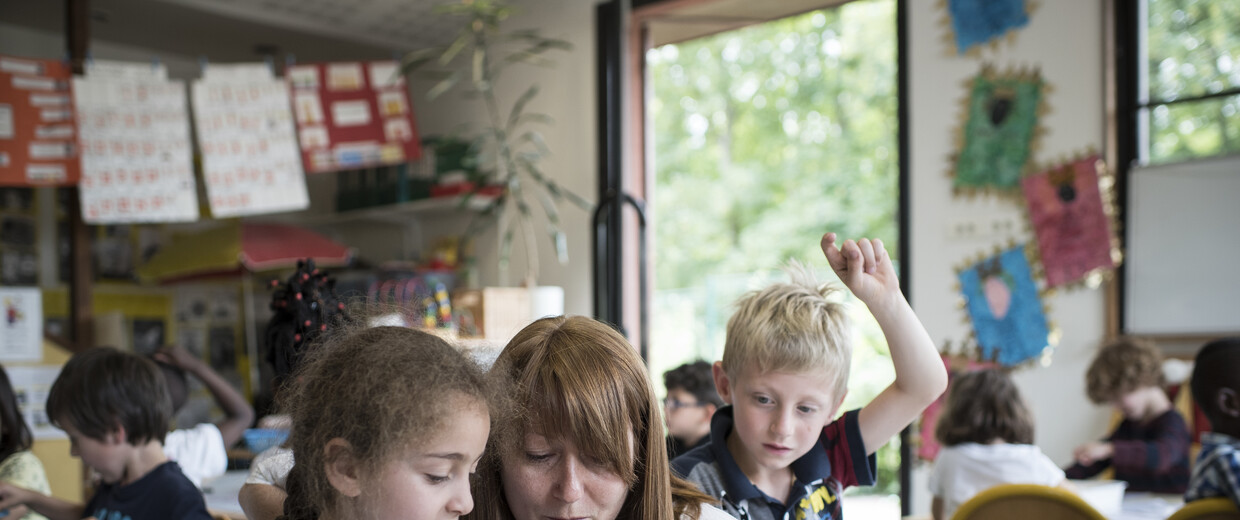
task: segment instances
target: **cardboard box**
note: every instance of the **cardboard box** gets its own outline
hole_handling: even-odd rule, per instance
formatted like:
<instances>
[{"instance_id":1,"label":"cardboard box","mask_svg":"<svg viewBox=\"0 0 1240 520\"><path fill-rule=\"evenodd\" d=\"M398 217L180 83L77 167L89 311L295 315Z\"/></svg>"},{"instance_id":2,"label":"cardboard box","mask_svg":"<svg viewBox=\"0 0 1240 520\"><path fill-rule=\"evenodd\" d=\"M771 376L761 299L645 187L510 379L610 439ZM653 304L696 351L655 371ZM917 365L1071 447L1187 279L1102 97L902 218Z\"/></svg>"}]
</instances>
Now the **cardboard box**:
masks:
<instances>
[{"instance_id":1,"label":"cardboard box","mask_svg":"<svg viewBox=\"0 0 1240 520\"><path fill-rule=\"evenodd\" d=\"M472 331L461 329L461 336L479 338L501 343L506 343L519 331L531 322L531 297L528 289L517 287L485 287L487 288L458 290L453 293L452 302L456 310L466 313L472 318L477 330L477 334L468 334Z\"/></svg>"}]
</instances>

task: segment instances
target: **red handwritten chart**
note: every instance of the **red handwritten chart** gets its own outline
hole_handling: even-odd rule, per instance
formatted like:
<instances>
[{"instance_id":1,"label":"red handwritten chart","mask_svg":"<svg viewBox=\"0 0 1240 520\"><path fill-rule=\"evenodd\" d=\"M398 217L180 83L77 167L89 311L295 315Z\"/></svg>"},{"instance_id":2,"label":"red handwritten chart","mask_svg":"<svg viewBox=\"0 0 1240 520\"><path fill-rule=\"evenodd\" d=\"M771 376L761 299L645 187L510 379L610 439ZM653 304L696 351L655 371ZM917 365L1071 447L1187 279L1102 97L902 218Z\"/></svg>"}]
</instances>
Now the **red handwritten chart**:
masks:
<instances>
[{"instance_id":1,"label":"red handwritten chart","mask_svg":"<svg viewBox=\"0 0 1240 520\"><path fill-rule=\"evenodd\" d=\"M66 64L51 60L35 60L0 56L0 185L20 186L58 185L67 187L78 183L79 167L76 143L77 137L70 80L72 74Z\"/></svg>"},{"instance_id":2,"label":"red handwritten chart","mask_svg":"<svg viewBox=\"0 0 1240 520\"><path fill-rule=\"evenodd\" d=\"M187 103L184 82L165 80L162 68L154 69L148 64L130 64L128 70L120 69L114 74L89 70L86 77L74 79L74 93L80 131L82 177L80 186L83 219L89 223L171 222L194 221L199 217L197 194L193 172Z\"/></svg>"},{"instance_id":3,"label":"red handwritten chart","mask_svg":"<svg viewBox=\"0 0 1240 520\"><path fill-rule=\"evenodd\" d=\"M203 172L212 214L218 218L298 210L308 207L309 201L289 103L288 86L269 74L241 73L211 74L217 66L207 68L204 79L194 83L192 96L199 142L203 159Z\"/></svg>"}]
</instances>

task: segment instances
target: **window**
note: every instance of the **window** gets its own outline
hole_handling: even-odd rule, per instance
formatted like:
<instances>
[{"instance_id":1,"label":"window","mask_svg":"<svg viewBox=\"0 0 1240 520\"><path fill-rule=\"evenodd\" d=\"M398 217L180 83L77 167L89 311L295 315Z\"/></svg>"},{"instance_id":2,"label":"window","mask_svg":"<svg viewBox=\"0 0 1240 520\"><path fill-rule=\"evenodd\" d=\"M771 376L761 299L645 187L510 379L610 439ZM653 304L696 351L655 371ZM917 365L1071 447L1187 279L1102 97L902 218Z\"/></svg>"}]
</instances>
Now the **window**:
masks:
<instances>
[{"instance_id":1,"label":"window","mask_svg":"<svg viewBox=\"0 0 1240 520\"><path fill-rule=\"evenodd\" d=\"M818 246L822 232L830 230L849 238L878 237L897 255L899 192L896 1L864 0L654 48L645 53L648 83L646 104L653 179L650 208L655 282L651 303L649 366L656 385L661 386L663 372L693 359L718 360L722 354L726 323L734 310L732 303L745 292L788 278L776 268L792 257L814 269L820 282L837 282ZM847 398L841 411L866 404L895 378L882 332L863 304L847 296L854 333L854 356ZM882 496L863 512L865 501L845 502L851 517L899 517L898 502L888 497L898 491L899 445L894 439L879 451L879 484L855 491Z\"/></svg>"},{"instance_id":2,"label":"window","mask_svg":"<svg viewBox=\"0 0 1240 520\"><path fill-rule=\"evenodd\" d=\"M1240 29L1240 3L1233 0L1139 0L1137 18L1138 27L1137 158L1141 164L1171 162L1240 152Z\"/></svg>"}]
</instances>

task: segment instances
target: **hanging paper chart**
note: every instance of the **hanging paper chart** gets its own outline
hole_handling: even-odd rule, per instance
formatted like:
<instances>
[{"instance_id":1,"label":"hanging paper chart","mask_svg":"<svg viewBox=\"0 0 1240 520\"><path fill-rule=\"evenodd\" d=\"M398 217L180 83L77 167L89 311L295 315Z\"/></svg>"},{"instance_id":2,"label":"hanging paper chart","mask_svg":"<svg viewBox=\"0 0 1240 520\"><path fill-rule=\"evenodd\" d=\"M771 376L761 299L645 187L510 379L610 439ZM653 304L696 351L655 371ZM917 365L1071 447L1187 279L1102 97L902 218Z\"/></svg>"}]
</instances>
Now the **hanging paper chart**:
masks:
<instances>
[{"instance_id":1,"label":"hanging paper chart","mask_svg":"<svg viewBox=\"0 0 1240 520\"><path fill-rule=\"evenodd\" d=\"M1027 162L1035 149L1040 132L1039 121L1045 109L1044 96L1046 87L1037 71L998 73L987 66L971 82L965 103L965 112L959 138L959 149L954 158L953 187L957 192L994 190L1013 193L1018 187Z\"/></svg>"},{"instance_id":2,"label":"hanging paper chart","mask_svg":"<svg viewBox=\"0 0 1240 520\"><path fill-rule=\"evenodd\" d=\"M1022 180L1023 192L1033 229L1037 238L1038 250L1048 287L1058 287L1080 281L1091 281L1094 286L1101 277L1092 275L1113 269L1120 259L1118 244L1113 232L1109 192L1105 198L1100 186L1100 173L1106 168L1098 156L1092 156L1058 165L1035 173Z\"/></svg>"},{"instance_id":3,"label":"hanging paper chart","mask_svg":"<svg viewBox=\"0 0 1240 520\"><path fill-rule=\"evenodd\" d=\"M292 88L292 99L304 164L307 171L317 173L372 166L398 164L409 162L421 157L421 147L404 80L395 61L313 64L289 67L286 78Z\"/></svg>"},{"instance_id":4,"label":"hanging paper chart","mask_svg":"<svg viewBox=\"0 0 1240 520\"><path fill-rule=\"evenodd\" d=\"M80 185L83 220L92 224L115 223L195 221L199 216L197 192L194 178L185 86L182 81L167 81L165 69L147 64L113 64L89 66L86 78L74 78L74 94L80 130L82 177Z\"/></svg>"},{"instance_id":5,"label":"hanging paper chart","mask_svg":"<svg viewBox=\"0 0 1240 520\"><path fill-rule=\"evenodd\" d=\"M1018 245L968 265L959 271L957 276L982 360L993 360L1004 366L1016 365L1042 356L1051 344L1050 328L1025 250L1025 245Z\"/></svg>"},{"instance_id":6,"label":"hanging paper chart","mask_svg":"<svg viewBox=\"0 0 1240 520\"><path fill-rule=\"evenodd\" d=\"M212 215L220 218L298 210L308 207L309 201L292 119L287 84L273 77L265 65L231 68L212 65L205 70L204 78L192 85L196 127L203 160L203 172Z\"/></svg>"},{"instance_id":7,"label":"hanging paper chart","mask_svg":"<svg viewBox=\"0 0 1240 520\"><path fill-rule=\"evenodd\" d=\"M77 184L79 177L79 166L77 146L77 133L71 89L71 71L65 63L51 60L33 60L0 55L0 186L71 186Z\"/></svg>"}]
</instances>

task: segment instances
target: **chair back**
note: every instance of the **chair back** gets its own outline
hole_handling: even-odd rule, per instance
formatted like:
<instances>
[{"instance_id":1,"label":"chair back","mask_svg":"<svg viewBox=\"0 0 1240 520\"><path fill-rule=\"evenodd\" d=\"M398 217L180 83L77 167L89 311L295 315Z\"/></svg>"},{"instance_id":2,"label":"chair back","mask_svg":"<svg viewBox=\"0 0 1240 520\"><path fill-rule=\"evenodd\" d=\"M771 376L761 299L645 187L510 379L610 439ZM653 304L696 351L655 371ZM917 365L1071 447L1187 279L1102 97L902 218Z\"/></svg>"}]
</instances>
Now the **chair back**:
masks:
<instances>
[{"instance_id":1,"label":"chair back","mask_svg":"<svg viewBox=\"0 0 1240 520\"><path fill-rule=\"evenodd\" d=\"M1107 520L1104 516L1075 494L1061 488L1030 484L1002 484L983 491L961 505L954 514L953 520L1043 520L1051 518L1065 520Z\"/></svg>"},{"instance_id":2,"label":"chair back","mask_svg":"<svg viewBox=\"0 0 1240 520\"><path fill-rule=\"evenodd\" d=\"M1234 502L1227 498L1207 498L1187 503L1168 518L1168 520L1240 520L1240 510Z\"/></svg>"}]
</instances>

